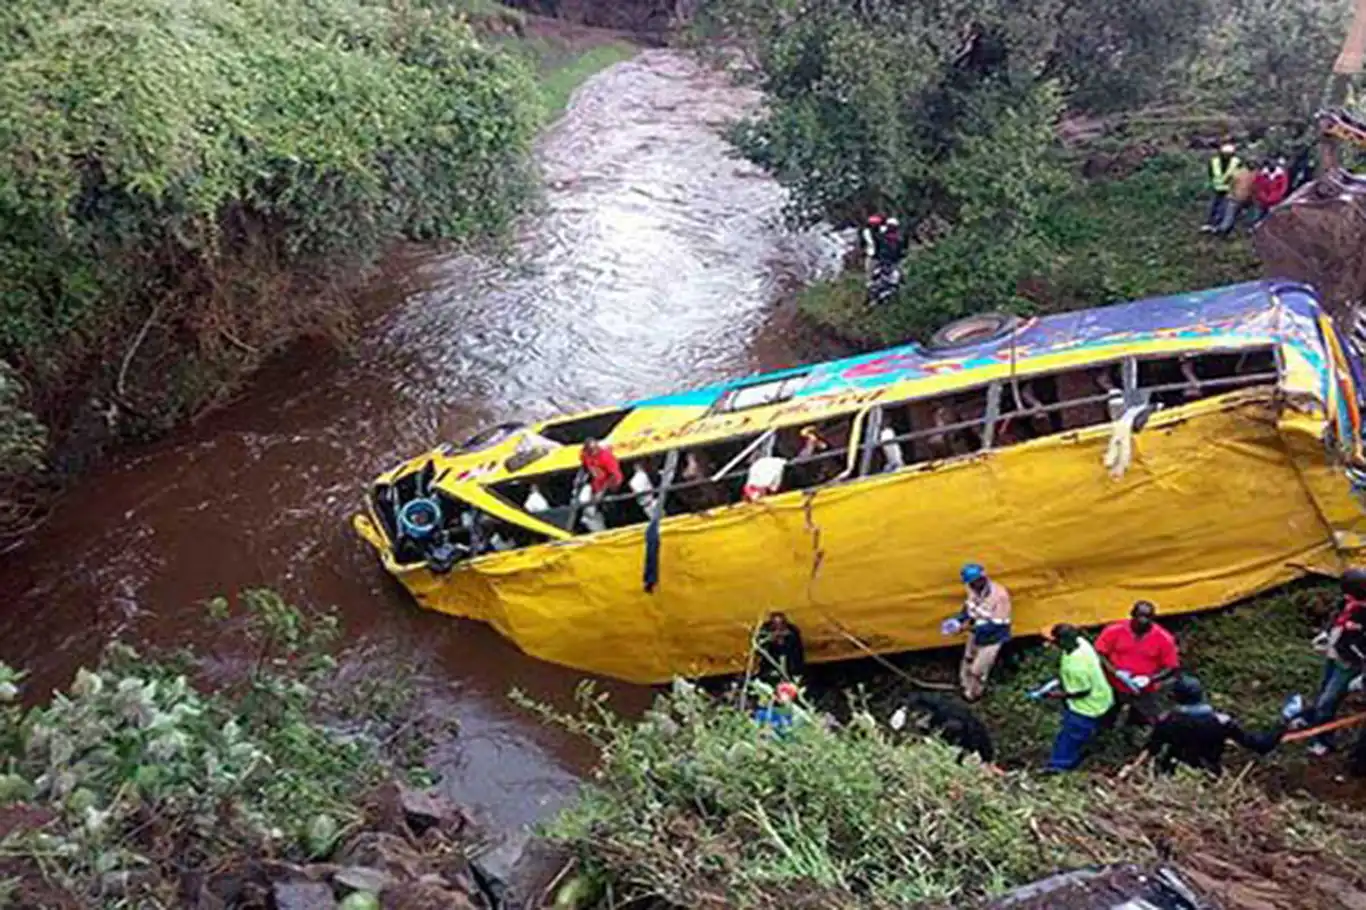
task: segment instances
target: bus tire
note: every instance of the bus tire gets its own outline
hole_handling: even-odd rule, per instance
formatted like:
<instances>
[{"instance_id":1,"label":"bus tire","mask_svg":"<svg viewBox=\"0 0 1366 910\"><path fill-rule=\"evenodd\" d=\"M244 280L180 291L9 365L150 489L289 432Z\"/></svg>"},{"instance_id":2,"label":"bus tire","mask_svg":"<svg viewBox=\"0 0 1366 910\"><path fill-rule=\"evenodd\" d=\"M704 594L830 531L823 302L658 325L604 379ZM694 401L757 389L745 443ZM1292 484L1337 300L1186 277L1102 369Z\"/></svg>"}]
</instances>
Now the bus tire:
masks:
<instances>
[{"instance_id":1,"label":"bus tire","mask_svg":"<svg viewBox=\"0 0 1366 910\"><path fill-rule=\"evenodd\" d=\"M988 312L958 319L938 329L923 348L932 353L944 353L974 347L1008 337L1020 327L1021 319L1013 314L998 312Z\"/></svg>"}]
</instances>

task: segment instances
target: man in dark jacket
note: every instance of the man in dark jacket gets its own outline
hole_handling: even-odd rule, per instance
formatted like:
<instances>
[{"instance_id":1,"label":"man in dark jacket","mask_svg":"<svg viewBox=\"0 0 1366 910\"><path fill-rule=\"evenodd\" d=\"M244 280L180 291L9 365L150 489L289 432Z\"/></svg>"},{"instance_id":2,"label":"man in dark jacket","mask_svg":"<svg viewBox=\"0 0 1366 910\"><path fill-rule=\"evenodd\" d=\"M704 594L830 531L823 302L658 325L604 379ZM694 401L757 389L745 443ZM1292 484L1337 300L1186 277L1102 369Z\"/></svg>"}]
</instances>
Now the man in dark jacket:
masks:
<instances>
[{"instance_id":1,"label":"man in dark jacket","mask_svg":"<svg viewBox=\"0 0 1366 910\"><path fill-rule=\"evenodd\" d=\"M756 659L758 663L755 672L757 678L775 685L780 682L796 680L804 673L805 667L804 647L799 629L789 621L783 612L773 612L767 619L758 634Z\"/></svg>"},{"instance_id":2,"label":"man in dark jacket","mask_svg":"<svg viewBox=\"0 0 1366 910\"><path fill-rule=\"evenodd\" d=\"M1225 746L1230 741L1259 755L1264 755L1276 748L1287 729L1288 719L1299 712L1298 696L1287 702L1281 722L1272 730L1264 732L1245 731L1230 715L1215 710L1205 699L1201 685L1195 677L1187 675L1178 679L1170 689L1175 708L1160 716L1145 747L1145 756L1154 760L1159 771L1170 772L1178 763L1220 774Z\"/></svg>"}]
</instances>

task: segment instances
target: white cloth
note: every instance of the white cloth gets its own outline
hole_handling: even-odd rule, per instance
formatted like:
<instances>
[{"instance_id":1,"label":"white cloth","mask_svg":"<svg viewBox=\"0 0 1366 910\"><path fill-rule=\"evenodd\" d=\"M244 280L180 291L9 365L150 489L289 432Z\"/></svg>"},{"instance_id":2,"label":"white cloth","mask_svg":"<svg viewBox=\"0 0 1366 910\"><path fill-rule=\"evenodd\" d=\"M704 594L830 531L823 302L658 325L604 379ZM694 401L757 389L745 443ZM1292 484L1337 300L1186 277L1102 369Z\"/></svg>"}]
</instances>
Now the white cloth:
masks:
<instances>
[{"instance_id":1,"label":"white cloth","mask_svg":"<svg viewBox=\"0 0 1366 910\"><path fill-rule=\"evenodd\" d=\"M900 444L892 441L896 437L896 433L889 427L885 427L880 431L879 438L882 443L881 447L885 461L884 472L891 472L902 469L905 465L904 456Z\"/></svg>"},{"instance_id":2,"label":"white cloth","mask_svg":"<svg viewBox=\"0 0 1366 910\"><path fill-rule=\"evenodd\" d=\"M550 506L549 502L540 491L537 486L532 485L523 505L525 511L532 514L541 513L549 510Z\"/></svg>"},{"instance_id":3,"label":"white cloth","mask_svg":"<svg viewBox=\"0 0 1366 910\"><path fill-rule=\"evenodd\" d=\"M766 456L756 460L749 469L745 486L764 493L773 493L778 491L781 487L783 473L786 463L785 459L775 456Z\"/></svg>"},{"instance_id":4,"label":"white cloth","mask_svg":"<svg viewBox=\"0 0 1366 910\"><path fill-rule=\"evenodd\" d=\"M636 500L642 509L648 513L652 512L657 498L652 495L654 488L648 475L643 468L637 464L628 482L630 489L637 494Z\"/></svg>"}]
</instances>

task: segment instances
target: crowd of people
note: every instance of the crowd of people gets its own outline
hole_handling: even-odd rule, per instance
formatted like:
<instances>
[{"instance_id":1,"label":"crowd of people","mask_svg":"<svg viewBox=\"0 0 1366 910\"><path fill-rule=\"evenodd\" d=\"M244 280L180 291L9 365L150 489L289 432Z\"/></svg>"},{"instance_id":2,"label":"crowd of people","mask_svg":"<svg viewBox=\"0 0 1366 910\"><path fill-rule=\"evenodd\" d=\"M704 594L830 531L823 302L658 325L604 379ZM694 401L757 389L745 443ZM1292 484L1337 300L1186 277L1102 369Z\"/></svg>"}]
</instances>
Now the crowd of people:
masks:
<instances>
[{"instance_id":1,"label":"crowd of people","mask_svg":"<svg viewBox=\"0 0 1366 910\"><path fill-rule=\"evenodd\" d=\"M1143 599L1133 605L1128 619L1106 625L1092 642L1077 625L1062 623L1046 628L1043 639L1058 652L1057 676L1025 694L1031 702L1059 704L1061 717L1046 769L1053 774L1080 768L1090 743L1102 729L1118 725L1147 730L1147 741L1138 757L1121 774L1149 761L1163 772L1181 764L1219 774L1229 742L1260 756L1273 751L1288 737L1309 740L1308 753L1319 757L1334 750L1335 717L1348 693L1362 691L1366 675L1366 570L1349 569L1341 579L1342 602L1328 626L1310 644L1325 659L1319 690L1307 704L1299 693L1285 698L1277 724L1265 730L1252 730L1211 704L1200 681L1184 668L1176 637L1158 622L1156 605ZM1001 650L1011 639L1012 607L1010 592L978 563L969 563L960 570L965 596L961 611L943 621L940 631L946 636L967 635L958 676L963 697L969 704L982 699ZM801 634L784 613L773 613L758 631L756 677L777 687L773 699L756 713L755 719L766 728L789 730L806 665ZM990 742L984 726L969 718L929 718L936 731L951 723L962 729L956 743L990 760ZM906 720L904 709L892 717L891 726L900 730ZM1360 774L1362 756L1353 753L1353 771Z\"/></svg>"},{"instance_id":2,"label":"crowd of people","mask_svg":"<svg viewBox=\"0 0 1366 910\"><path fill-rule=\"evenodd\" d=\"M1224 142L1209 160L1208 184L1211 195L1208 213L1201 231L1227 237L1234 231L1245 212L1250 216L1250 227L1255 227L1293 191L1313 179L1313 166L1311 153L1307 148L1297 155L1293 163L1280 156L1266 156L1254 167L1242 160L1233 142Z\"/></svg>"}]
</instances>

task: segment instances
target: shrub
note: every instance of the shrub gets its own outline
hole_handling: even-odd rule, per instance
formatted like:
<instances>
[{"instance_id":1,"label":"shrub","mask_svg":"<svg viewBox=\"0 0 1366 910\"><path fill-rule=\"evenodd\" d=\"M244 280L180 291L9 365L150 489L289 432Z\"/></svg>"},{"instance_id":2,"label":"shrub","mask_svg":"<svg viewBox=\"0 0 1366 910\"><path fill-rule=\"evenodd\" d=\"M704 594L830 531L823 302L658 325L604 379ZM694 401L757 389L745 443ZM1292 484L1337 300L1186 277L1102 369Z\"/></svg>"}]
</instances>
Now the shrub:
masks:
<instances>
[{"instance_id":1,"label":"shrub","mask_svg":"<svg viewBox=\"0 0 1366 910\"><path fill-rule=\"evenodd\" d=\"M155 414L169 403L192 409L204 396L180 403L164 378L197 360L210 388L302 333L346 334L350 310L335 293L396 239L460 239L499 229L517 209L529 191L528 152L540 112L532 74L518 58L481 42L464 20L439 0L395 4L371 0L16 0L0 7L0 221L0 352L31 382L40 417L54 413L72 387L97 384L130 414ZM134 392L139 362L148 381Z\"/></svg>"},{"instance_id":2,"label":"shrub","mask_svg":"<svg viewBox=\"0 0 1366 910\"><path fill-rule=\"evenodd\" d=\"M340 711L332 649L338 630L334 619L301 613L267 590L244 593L234 617L255 657L241 680L218 691L202 691L190 682L195 666L192 654L149 660L123 645L114 645L95 670L80 669L66 693L55 694L50 703L25 710L16 703L22 674L0 663L0 801L12 819L27 817L29 823L8 826L0 844L8 870L21 872L26 887L42 884L87 906L182 907L182 875L217 872L225 865L264 856L302 861L323 853L362 821L361 799L396 768L380 743L425 742L421 726L403 722L411 706L390 702L391 715L379 726L369 714ZM215 602L216 621L230 620L227 601ZM395 679L392 683L411 695L410 679Z\"/></svg>"},{"instance_id":3,"label":"shrub","mask_svg":"<svg viewBox=\"0 0 1366 910\"><path fill-rule=\"evenodd\" d=\"M1356 850L1365 832L1358 817L1320 805L1273 801L1235 776L1218 781L1192 773L1161 780L1145 774L1129 781L1099 781L1082 774L1044 780L1023 772L995 773L936 740L899 741L859 709L844 727L834 727L806 708L786 738L761 733L747 714L679 682L638 724L617 718L587 689L580 715L555 719L589 738L601 751L600 765L578 801L549 826L549 835L573 847L593 872L611 882L618 900L652 894L670 906L811 907L839 908L975 906L984 898L1061 869L1121 861L1143 864L1176 858L1183 868L1214 880L1263 879L1258 886L1288 906L1326 906L1334 875L1351 879L1362 871Z\"/></svg>"}]
</instances>

